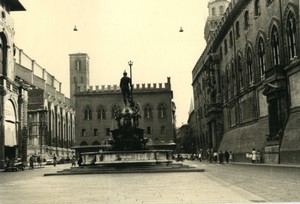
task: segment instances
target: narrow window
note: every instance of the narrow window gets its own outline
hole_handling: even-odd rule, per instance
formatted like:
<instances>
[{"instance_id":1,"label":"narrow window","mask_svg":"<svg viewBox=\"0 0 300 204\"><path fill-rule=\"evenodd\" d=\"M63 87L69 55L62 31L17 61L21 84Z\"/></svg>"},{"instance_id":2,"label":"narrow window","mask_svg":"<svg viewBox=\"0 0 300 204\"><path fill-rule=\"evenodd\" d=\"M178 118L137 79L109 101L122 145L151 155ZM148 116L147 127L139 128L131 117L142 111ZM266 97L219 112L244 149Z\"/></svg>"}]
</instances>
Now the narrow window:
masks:
<instances>
[{"instance_id":1,"label":"narrow window","mask_svg":"<svg viewBox=\"0 0 300 204\"><path fill-rule=\"evenodd\" d=\"M87 106L84 111L84 120L92 120L92 111L90 107L88 106Z\"/></svg>"},{"instance_id":2,"label":"narrow window","mask_svg":"<svg viewBox=\"0 0 300 204\"><path fill-rule=\"evenodd\" d=\"M98 129L94 129L94 136L97 137L98 135Z\"/></svg>"},{"instance_id":3,"label":"narrow window","mask_svg":"<svg viewBox=\"0 0 300 204\"><path fill-rule=\"evenodd\" d=\"M273 65L279 65L280 61L279 46L279 35L278 30L276 26L273 26L272 32L271 35L271 39L272 55L272 59Z\"/></svg>"},{"instance_id":4,"label":"narrow window","mask_svg":"<svg viewBox=\"0 0 300 204\"><path fill-rule=\"evenodd\" d=\"M161 126L161 134L166 134L166 126Z\"/></svg>"},{"instance_id":5,"label":"narrow window","mask_svg":"<svg viewBox=\"0 0 300 204\"><path fill-rule=\"evenodd\" d=\"M247 9L244 14L244 28L247 29L249 25L249 13Z\"/></svg>"},{"instance_id":6,"label":"narrow window","mask_svg":"<svg viewBox=\"0 0 300 204\"><path fill-rule=\"evenodd\" d=\"M254 6L254 14L257 18L260 14L260 0L256 0Z\"/></svg>"},{"instance_id":7,"label":"narrow window","mask_svg":"<svg viewBox=\"0 0 300 204\"><path fill-rule=\"evenodd\" d=\"M97 119L99 120L106 119L106 114L104 108L101 106L100 106L97 111Z\"/></svg>"},{"instance_id":8,"label":"narrow window","mask_svg":"<svg viewBox=\"0 0 300 204\"><path fill-rule=\"evenodd\" d=\"M229 68L227 65L225 74L226 80L226 86L227 86L225 90L226 90L225 93L225 98L228 99L230 94L230 88L231 84L230 83L229 72Z\"/></svg>"},{"instance_id":9,"label":"narrow window","mask_svg":"<svg viewBox=\"0 0 300 204\"><path fill-rule=\"evenodd\" d=\"M151 127L147 127L146 130L146 134L151 134L152 130L151 132Z\"/></svg>"},{"instance_id":10,"label":"narrow window","mask_svg":"<svg viewBox=\"0 0 300 204\"><path fill-rule=\"evenodd\" d=\"M236 38L239 38L240 36L240 28L238 20L235 25L236 31Z\"/></svg>"},{"instance_id":11,"label":"narrow window","mask_svg":"<svg viewBox=\"0 0 300 204\"><path fill-rule=\"evenodd\" d=\"M258 58L260 73L261 78L264 77L265 73L265 53L264 42L262 38L260 38L258 42Z\"/></svg>"},{"instance_id":12,"label":"narrow window","mask_svg":"<svg viewBox=\"0 0 300 204\"><path fill-rule=\"evenodd\" d=\"M223 15L224 11L224 7L222 6L220 6L219 9L219 15Z\"/></svg>"},{"instance_id":13,"label":"narrow window","mask_svg":"<svg viewBox=\"0 0 300 204\"><path fill-rule=\"evenodd\" d=\"M80 60L76 60L76 69L79 70L81 69L81 61Z\"/></svg>"},{"instance_id":14,"label":"narrow window","mask_svg":"<svg viewBox=\"0 0 300 204\"><path fill-rule=\"evenodd\" d=\"M231 96L234 96L236 93L236 87L237 81L235 65L233 61L232 60L231 67L231 73L232 79Z\"/></svg>"},{"instance_id":15,"label":"narrow window","mask_svg":"<svg viewBox=\"0 0 300 204\"><path fill-rule=\"evenodd\" d=\"M252 59L252 53L250 48L248 48L247 53L247 72L249 84L253 84L253 74Z\"/></svg>"},{"instance_id":16,"label":"narrow window","mask_svg":"<svg viewBox=\"0 0 300 204\"><path fill-rule=\"evenodd\" d=\"M82 137L85 137L86 135L86 129L82 129L81 134Z\"/></svg>"},{"instance_id":17,"label":"narrow window","mask_svg":"<svg viewBox=\"0 0 300 204\"><path fill-rule=\"evenodd\" d=\"M239 75L239 82L240 88L241 90L244 86L243 72L242 65L242 61L241 56L238 56L237 63L237 67Z\"/></svg>"},{"instance_id":18,"label":"narrow window","mask_svg":"<svg viewBox=\"0 0 300 204\"><path fill-rule=\"evenodd\" d=\"M231 48L233 45L233 35L231 30L229 36L229 42Z\"/></svg>"},{"instance_id":19,"label":"narrow window","mask_svg":"<svg viewBox=\"0 0 300 204\"><path fill-rule=\"evenodd\" d=\"M165 107L162 103L159 107L158 112L159 116L158 114L159 118L164 118L165 116Z\"/></svg>"},{"instance_id":20,"label":"narrow window","mask_svg":"<svg viewBox=\"0 0 300 204\"><path fill-rule=\"evenodd\" d=\"M296 23L294 15L291 11L288 16L287 25L287 35L289 56L290 60L297 56L296 51Z\"/></svg>"},{"instance_id":21,"label":"narrow window","mask_svg":"<svg viewBox=\"0 0 300 204\"><path fill-rule=\"evenodd\" d=\"M214 6L212 9L212 16L215 16L216 14Z\"/></svg>"},{"instance_id":22,"label":"narrow window","mask_svg":"<svg viewBox=\"0 0 300 204\"><path fill-rule=\"evenodd\" d=\"M151 118L151 107L148 105L147 104L144 110L144 117L147 118Z\"/></svg>"},{"instance_id":23,"label":"narrow window","mask_svg":"<svg viewBox=\"0 0 300 204\"><path fill-rule=\"evenodd\" d=\"M228 51L227 40L226 38L224 41L224 49L225 55L226 55Z\"/></svg>"},{"instance_id":24,"label":"narrow window","mask_svg":"<svg viewBox=\"0 0 300 204\"><path fill-rule=\"evenodd\" d=\"M106 136L110 136L110 128L106 128Z\"/></svg>"}]
</instances>

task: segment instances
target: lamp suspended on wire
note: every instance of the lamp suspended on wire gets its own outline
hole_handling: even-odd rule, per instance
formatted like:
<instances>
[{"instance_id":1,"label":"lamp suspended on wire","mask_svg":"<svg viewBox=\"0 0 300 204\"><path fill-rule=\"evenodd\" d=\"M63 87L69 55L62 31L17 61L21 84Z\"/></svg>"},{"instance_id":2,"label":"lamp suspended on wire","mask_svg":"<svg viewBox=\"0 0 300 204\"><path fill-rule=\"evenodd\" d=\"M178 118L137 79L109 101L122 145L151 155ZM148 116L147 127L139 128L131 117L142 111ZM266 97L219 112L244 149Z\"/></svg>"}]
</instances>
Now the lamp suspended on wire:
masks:
<instances>
[{"instance_id":1,"label":"lamp suspended on wire","mask_svg":"<svg viewBox=\"0 0 300 204\"><path fill-rule=\"evenodd\" d=\"M183 28L181 26L179 32L184 32Z\"/></svg>"},{"instance_id":2,"label":"lamp suspended on wire","mask_svg":"<svg viewBox=\"0 0 300 204\"><path fill-rule=\"evenodd\" d=\"M74 31L78 31L77 26L76 28L76 24L73 30Z\"/></svg>"}]
</instances>

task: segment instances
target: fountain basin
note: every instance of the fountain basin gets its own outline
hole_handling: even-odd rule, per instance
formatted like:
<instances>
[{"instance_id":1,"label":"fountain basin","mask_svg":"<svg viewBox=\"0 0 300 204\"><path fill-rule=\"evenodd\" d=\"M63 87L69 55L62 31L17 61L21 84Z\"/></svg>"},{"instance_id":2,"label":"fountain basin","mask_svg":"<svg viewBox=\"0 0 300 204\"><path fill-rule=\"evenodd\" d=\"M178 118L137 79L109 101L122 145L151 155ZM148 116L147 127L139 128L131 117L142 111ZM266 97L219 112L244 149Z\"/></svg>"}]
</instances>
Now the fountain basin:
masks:
<instances>
[{"instance_id":1,"label":"fountain basin","mask_svg":"<svg viewBox=\"0 0 300 204\"><path fill-rule=\"evenodd\" d=\"M160 163L172 163L172 150L135 150L131 151L114 151L92 152L86 152L81 154L82 160L82 165L109 165L132 164L143 164L154 165Z\"/></svg>"}]
</instances>

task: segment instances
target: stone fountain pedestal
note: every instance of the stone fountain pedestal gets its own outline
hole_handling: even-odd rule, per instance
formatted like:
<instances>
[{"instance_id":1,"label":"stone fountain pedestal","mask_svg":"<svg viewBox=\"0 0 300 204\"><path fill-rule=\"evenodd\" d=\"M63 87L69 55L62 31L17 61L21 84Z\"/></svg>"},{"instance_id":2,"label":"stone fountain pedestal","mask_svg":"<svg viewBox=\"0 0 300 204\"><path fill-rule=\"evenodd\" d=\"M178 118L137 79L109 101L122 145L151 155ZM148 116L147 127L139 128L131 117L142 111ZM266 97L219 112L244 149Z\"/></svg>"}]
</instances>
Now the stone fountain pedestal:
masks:
<instances>
[{"instance_id":1,"label":"stone fountain pedestal","mask_svg":"<svg viewBox=\"0 0 300 204\"><path fill-rule=\"evenodd\" d=\"M154 165L163 163L167 164L172 163L172 150L134 150L130 151L114 151L94 152L90 152L82 153L82 164L83 166L92 165L107 165L111 166L130 165L138 164L141 165Z\"/></svg>"}]
</instances>

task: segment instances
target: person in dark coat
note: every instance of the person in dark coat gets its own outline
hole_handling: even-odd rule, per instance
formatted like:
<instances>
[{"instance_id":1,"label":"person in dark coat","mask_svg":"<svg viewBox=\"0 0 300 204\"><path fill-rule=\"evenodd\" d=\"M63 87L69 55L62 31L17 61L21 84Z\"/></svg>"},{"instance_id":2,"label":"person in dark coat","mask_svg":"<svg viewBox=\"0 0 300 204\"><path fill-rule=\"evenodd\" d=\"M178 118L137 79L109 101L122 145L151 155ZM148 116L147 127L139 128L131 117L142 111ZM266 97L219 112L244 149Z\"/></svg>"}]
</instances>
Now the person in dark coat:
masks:
<instances>
[{"instance_id":1,"label":"person in dark coat","mask_svg":"<svg viewBox=\"0 0 300 204\"><path fill-rule=\"evenodd\" d=\"M34 156L32 155L29 159L30 169L32 169L33 171L34 167Z\"/></svg>"},{"instance_id":2,"label":"person in dark coat","mask_svg":"<svg viewBox=\"0 0 300 204\"><path fill-rule=\"evenodd\" d=\"M220 151L219 156L219 163L222 164L223 164L223 163L224 157L223 159L224 155L222 151Z\"/></svg>"},{"instance_id":3,"label":"person in dark coat","mask_svg":"<svg viewBox=\"0 0 300 204\"><path fill-rule=\"evenodd\" d=\"M227 163L229 163L229 156L230 156L228 151L226 150L224 154L226 162Z\"/></svg>"}]
</instances>

